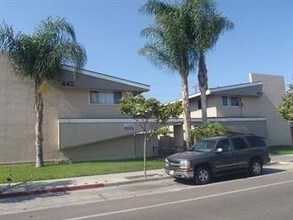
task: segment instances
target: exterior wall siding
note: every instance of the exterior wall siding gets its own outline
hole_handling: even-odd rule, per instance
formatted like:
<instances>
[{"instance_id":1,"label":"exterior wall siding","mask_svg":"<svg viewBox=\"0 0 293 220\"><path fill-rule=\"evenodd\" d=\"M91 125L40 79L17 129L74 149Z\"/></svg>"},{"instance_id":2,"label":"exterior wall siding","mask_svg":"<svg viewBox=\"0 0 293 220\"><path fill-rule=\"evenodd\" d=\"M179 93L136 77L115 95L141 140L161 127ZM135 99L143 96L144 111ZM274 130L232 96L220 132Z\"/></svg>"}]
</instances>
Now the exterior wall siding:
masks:
<instances>
[{"instance_id":1,"label":"exterior wall siding","mask_svg":"<svg viewBox=\"0 0 293 220\"><path fill-rule=\"evenodd\" d=\"M283 145L292 144L292 140L290 130L290 122L288 122L278 115L275 109L275 106L280 103L282 98L285 94L285 87L284 78L281 76L272 75L256 74L250 74L250 79L252 82L259 81L263 81L263 95L260 97L256 106L253 106L267 118L267 135L269 140L268 144L273 145Z\"/></svg>"},{"instance_id":2,"label":"exterior wall siding","mask_svg":"<svg viewBox=\"0 0 293 220\"><path fill-rule=\"evenodd\" d=\"M80 161L103 160L128 159L141 158L143 157L143 135L134 135L136 136L130 135L132 136L127 136L100 142L85 145L73 148L70 148L62 150L63 155L73 161ZM148 141L147 146L147 156L153 156L153 147L158 146L157 138L154 136Z\"/></svg>"},{"instance_id":3,"label":"exterior wall siding","mask_svg":"<svg viewBox=\"0 0 293 220\"><path fill-rule=\"evenodd\" d=\"M35 161L35 142L34 125L35 121L34 100L34 84L32 80L26 79L21 79L15 74L14 70L9 63L6 55L0 54L0 153L0 163L26 162ZM58 150L59 134L58 127L60 118L126 118L118 111L118 105L93 105L89 104L89 90L85 89L79 89L63 88L59 86L54 82L48 82L44 87L43 95L44 103L44 111L43 134L44 141L43 146L45 160L52 160L64 158L71 154L66 154ZM128 139L126 137L123 143L124 145ZM121 157L125 157L121 151ZM87 148L83 148L82 152Z\"/></svg>"},{"instance_id":4,"label":"exterior wall siding","mask_svg":"<svg viewBox=\"0 0 293 220\"><path fill-rule=\"evenodd\" d=\"M282 76L258 74L250 74L250 82L256 82L260 81L263 85L263 89L262 93L258 96L254 95L250 96L242 96L242 106L223 106L222 101L222 94L226 94L222 91L221 94L212 94L208 96L207 114L209 118L267 118L266 128L266 132L267 142L269 145L292 144L292 139L291 134L290 123L286 121L278 115L274 107L281 102L281 97L285 95L285 87L284 80ZM191 99L191 118L201 118L201 110L197 110L197 101L200 97ZM237 96L237 91L229 95L232 96Z\"/></svg>"},{"instance_id":5,"label":"exterior wall siding","mask_svg":"<svg viewBox=\"0 0 293 220\"><path fill-rule=\"evenodd\" d=\"M121 118L120 123L118 119L80 119L74 120L67 119L59 121L59 149L65 149L92 143L97 142L107 141L111 139L115 139L120 138L126 136L130 136L135 134L141 131L139 124L133 120L130 119L126 120ZM155 128L155 123L149 123L147 128ZM132 129L128 129L129 126Z\"/></svg>"}]
</instances>

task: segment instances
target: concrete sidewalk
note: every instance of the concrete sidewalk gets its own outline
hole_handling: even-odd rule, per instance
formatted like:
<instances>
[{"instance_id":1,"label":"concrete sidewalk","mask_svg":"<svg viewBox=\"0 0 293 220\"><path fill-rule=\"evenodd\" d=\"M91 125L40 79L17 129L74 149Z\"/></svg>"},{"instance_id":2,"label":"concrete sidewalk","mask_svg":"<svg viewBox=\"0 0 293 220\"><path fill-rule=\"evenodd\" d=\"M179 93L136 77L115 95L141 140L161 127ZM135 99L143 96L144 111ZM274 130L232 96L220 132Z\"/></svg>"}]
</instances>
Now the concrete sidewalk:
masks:
<instances>
[{"instance_id":1,"label":"concrete sidewalk","mask_svg":"<svg viewBox=\"0 0 293 220\"><path fill-rule=\"evenodd\" d=\"M52 193L68 191L94 188L126 184L148 181L153 181L160 180L166 178L170 178L164 171L162 168L157 170L151 170L147 171L147 178L144 178L143 171L124 173L101 175L90 176L82 177L77 177L65 179L59 179L39 181L32 181L24 183L14 183L9 186L6 184L0 184L0 198L7 197L20 196L38 194ZM273 156L271 157L272 161L271 164L293 164L293 154L289 155Z\"/></svg>"},{"instance_id":2,"label":"concrete sidewalk","mask_svg":"<svg viewBox=\"0 0 293 220\"><path fill-rule=\"evenodd\" d=\"M290 155L283 155L275 156L271 156L271 160L272 162L287 163L293 163L293 154L288 154Z\"/></svg>"},{"instance_id":3,"label":"concrete sidewalk","mask_svg":"<svg viewBox=\"0 0 293 220\"><path fill-rule=\"evenodd\" d=\"M61 192L68 191L86 189L96 188L101 187L118 185L134 183L147 181L151 181L160 180L165 178L169 178L162 168L157 170L151 170L147 171L147 178L144 178L144 173L143 171L124 173L111 174L80 177L76 177L64 179L59 179L39 181L31 181L24 183L14 183L9 186L6 184L0 184L0 198L18 196L38 194L51 193Z\"/></svg>"}]
</instances>

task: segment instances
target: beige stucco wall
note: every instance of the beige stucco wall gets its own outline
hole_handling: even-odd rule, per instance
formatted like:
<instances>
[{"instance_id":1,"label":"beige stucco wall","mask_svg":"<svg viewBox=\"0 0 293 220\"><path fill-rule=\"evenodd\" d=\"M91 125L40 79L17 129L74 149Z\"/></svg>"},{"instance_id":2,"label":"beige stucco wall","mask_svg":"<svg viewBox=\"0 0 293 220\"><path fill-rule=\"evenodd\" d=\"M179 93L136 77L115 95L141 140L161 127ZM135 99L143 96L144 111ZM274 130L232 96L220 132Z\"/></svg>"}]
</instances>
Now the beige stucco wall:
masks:
<instances>
[{"instance_id":1,"label":"beige stucco wall","mask_svg":"<svg viewBox=\"0 0 293 220\"><path fill-rule=\"evenodd\" d=\"M93 143L98 142L107 141L111 139L115 139L139 133L143 131L140 126L144 123L139 123L132 119L80 119L74 120L66 119L59 121L59 149L66 149L74 147ZM156 123L148 123L147 129L152 129L156 128Z\"/></svg>"},{"instance_id":2,"label":"beige stucco wall","mask_svg":"<svg viewBox=\"0 0 293 220\"><path fill-rule=\"evenodd\" d=\"M29 80L20 80L14 73L14 72L8 63L6 57L2 54L0 54L0 153L0 162L19 161L24 161L35 156L33 144L34 144L34 126L33 91L33 83Z\"/></svg>"},{"instance_id":3,"label":"beige stucco wall","mask_svg":"<svg viewBox=\"0 0 293 220\"><path fill-rule=\"evenodd\" d=\"M250 133L258 135L262 137L265 137L265 142L269 142L269 139L267 138L267 121L265 120L253 120L253 118L250 122L249 120L245 121L241 121L241 119L238 120L240 121L224 121L219 123L221 123L230 131L247 134Z\"/></svg>"},{"instance_id":4,"label":"beige stucco wall","mask_svg":"<svg viewBox=\"0 0 293 220\"><path fill-rule=\"evenodd\" d=\"M34 102L34 86L33 81L26 79L19 79L14 72L5 55L0 54L0 153L0 163L17 162L35 161L34 132L35 113L33 108ZM62 88L53 82L48 82L45 87L43 95L44 103L44 119L43 126L44 148L44 160L53 160L62 158L73 154L64 154L58 150L58 132L59 118L125 118L125 116L121 115L118 109L118 105L93 105L89 104L89 91L85 89ZM82 152L85 150L79 150Z\"/></svg>"},{"instance_id":5,"label":"beige stucco wall","mask_svg":"<svg viewBox=\"0 0 293 220\"><path fill-rule=\"evenodd\" d=\"M286 121L280 116L276 113L275 106L280 103L282 98L285 94L285 86L284 79L282 76L251 73L250 78L251 82L259 81L263 81L263 95L259 99L257 103L254 107L260 112L267 118L267 128L268 144L273 145L279 145L292 144L292 141L290 129L290 123Z\"/></svg>"},{"instance_id":6,"label":"beige stucco wall","mask_svg":"<svg viewBox=\"0 0 293 220\"><path fill-rule=\"evenodd\" d=\"M241 96L243 105L241 106L223 106L222 101L222 96L213 96L213 98L214 102L217 107L217 113L218 117L264 117L265 115L257 106L259 105L259 101L260 97L252 96Z\"/></svg>"},{"instance_id":7,"label":"beige stucco wall","mask_svg":"<svg viewBox=\"0 0 293 220\"><path fill-rule=\"evenodd\" d=\"M261 110L255 106L259 105L258 104L259 97L255 96L243 96L242 98L243 106L239 107L240 106L223 106L222 101L222 96L220 95L211 95L209 96L207 112L208 117L212 118L215 117L261 117L265 116ZM201 110L198 110L196 106L197 106L197 101L193 99L192 101L191 99L191 117L194 118L201 118Z\"/></svg>"},{"instance_id":8,"label":"beige stucco wall","mask_svg":"<svg viewBox=\"0 0 293 220\"><path fill-rule=\"evenodd\" d=\"M256 82L261 81L263 85L263 94L259 96L242 96L242 100L243 106L223 106L222 101L222 95L208 95L208 102L207 115L211 118L215 117L224 118L267 118L266 127L267 142L269 145L292 144L291 132L290 128L290 124L280 117L275 110L275 106L281 102L281 97L285 95L285 87L284 80L282 76L275 75L257 74L250 74L250 82ZM191 118L201 118L201 110L197 110L197 100L192 98L191 105Z\"/></svg>"},{"instance_id":9,"label":"beige stucco wall","mask_svg":"<svg viewBox=\"0 0 293 220\"><path fill-rule=\"evenodd\" d=\"M214 98L212 96L208 96L207 99L207 113L208 117L217 117L217 107ZM201 98L199 96L197 100L196 98L190 100L190 106L191 114L191 118L201 118L202 116L202 114L201 109L198 109L198 105L197 101Z\"/></svg>"},{"instance_id":10,"label":"beige stucco wall","mask_svg":"<svg viewBox=\"0 0 293 220\"><path fill-rule=\"evenodd\" d=\"M116 117L124 117L120 113L118 109L118 105L112 105L90 104L89 101L89 90L74 89L62 88L51 82L51 83L47 84L46 91L44 95L44 101L48 108L50 114L54 115L55 117L58 116L58 118L93 118L97 117L101 118Z\"/></svg>"},{"instance_id":11,"label":"beige stucco wall","mask_svg":"<svg viewBox=\"0 0 293 220\"><path fill-rule=\"evenodd\" d=\"M79 161L102 160L111 160L120 159L143 158L143 135L132 135L100 142L90 144L81 146L74 148L69 148L62 151L65 157L69 158L73 161ZM158 146L158 140L154 135L147 143L147 156L153 156L153 147Z\"/></svg>"}]
</instances>

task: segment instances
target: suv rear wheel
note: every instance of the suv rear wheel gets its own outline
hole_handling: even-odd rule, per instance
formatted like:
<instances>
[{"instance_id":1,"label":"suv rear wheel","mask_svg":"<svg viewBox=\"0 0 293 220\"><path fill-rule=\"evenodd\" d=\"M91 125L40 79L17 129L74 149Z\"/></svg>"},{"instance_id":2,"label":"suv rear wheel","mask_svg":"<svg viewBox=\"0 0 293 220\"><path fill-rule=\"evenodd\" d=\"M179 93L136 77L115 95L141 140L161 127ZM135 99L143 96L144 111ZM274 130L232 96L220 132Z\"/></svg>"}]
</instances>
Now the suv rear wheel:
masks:
<instances>
[{"instance_id":1,"label":"suv rear wheel","mask_svg":"<svg viewBox=\"0 0 293 220\"><path fill-rule=\"evenodd\" d=\"M262 173L263 165L262 167L262 162L258 159L254 159L250 162L249 171L252 176L256 176L261 174Z\"/></svg>"},{"instance_id":2,"label":"suv rear wheel","mask_svg":"<svg viewBox=\"0 0 293 220\"><path fill-rule=\"evenodd\" d=\"M194 178L196 184L201 185L209 183L211 179L211 173L208 167L204 166L199 166L201 167L196 168Z\"/></svg>"}]
</instances>

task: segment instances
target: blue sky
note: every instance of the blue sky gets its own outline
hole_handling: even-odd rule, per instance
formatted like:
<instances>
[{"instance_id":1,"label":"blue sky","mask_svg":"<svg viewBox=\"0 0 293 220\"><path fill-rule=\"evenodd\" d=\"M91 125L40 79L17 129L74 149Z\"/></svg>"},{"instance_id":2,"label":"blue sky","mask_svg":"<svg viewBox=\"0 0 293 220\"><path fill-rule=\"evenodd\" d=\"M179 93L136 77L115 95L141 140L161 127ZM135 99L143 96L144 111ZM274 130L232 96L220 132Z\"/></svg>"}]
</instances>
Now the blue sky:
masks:
<instances>
[{"instance_id":1,"label":"blue sky","mask_svg":"<svg viewBox=\"0 0 293 220\"><path fill-rule=\"evenodd\" d=\"M165 69L158 69L149 62L146 57L140 56L137 52L147 39L140 37L140 31L151 22L151 18L140 14L138 10L145 1L141 0L45 0L41 1L15 0L0 0L1 15L0 19L13 26L15 30L29 33L33 31L42 19L50 15L56 15L64 17L73 24L79 42L85 46L88 58L86 69L95 71L147 84L151 86L150 92L146 93L146 97L154 97L164 102L170 101L181 97L180 78L177 73L169 72ZM207 63L209 82L209 87L214 87L248 82L248 73L252 72L283 75L287 85L293 81L293 0L217 0L218 9L235 24L235 29L221 36L216 46L207 56ZM194 93L197 82L196 73L191 73L189 80L190 93Z\"/></svg>"}]
</instances>

